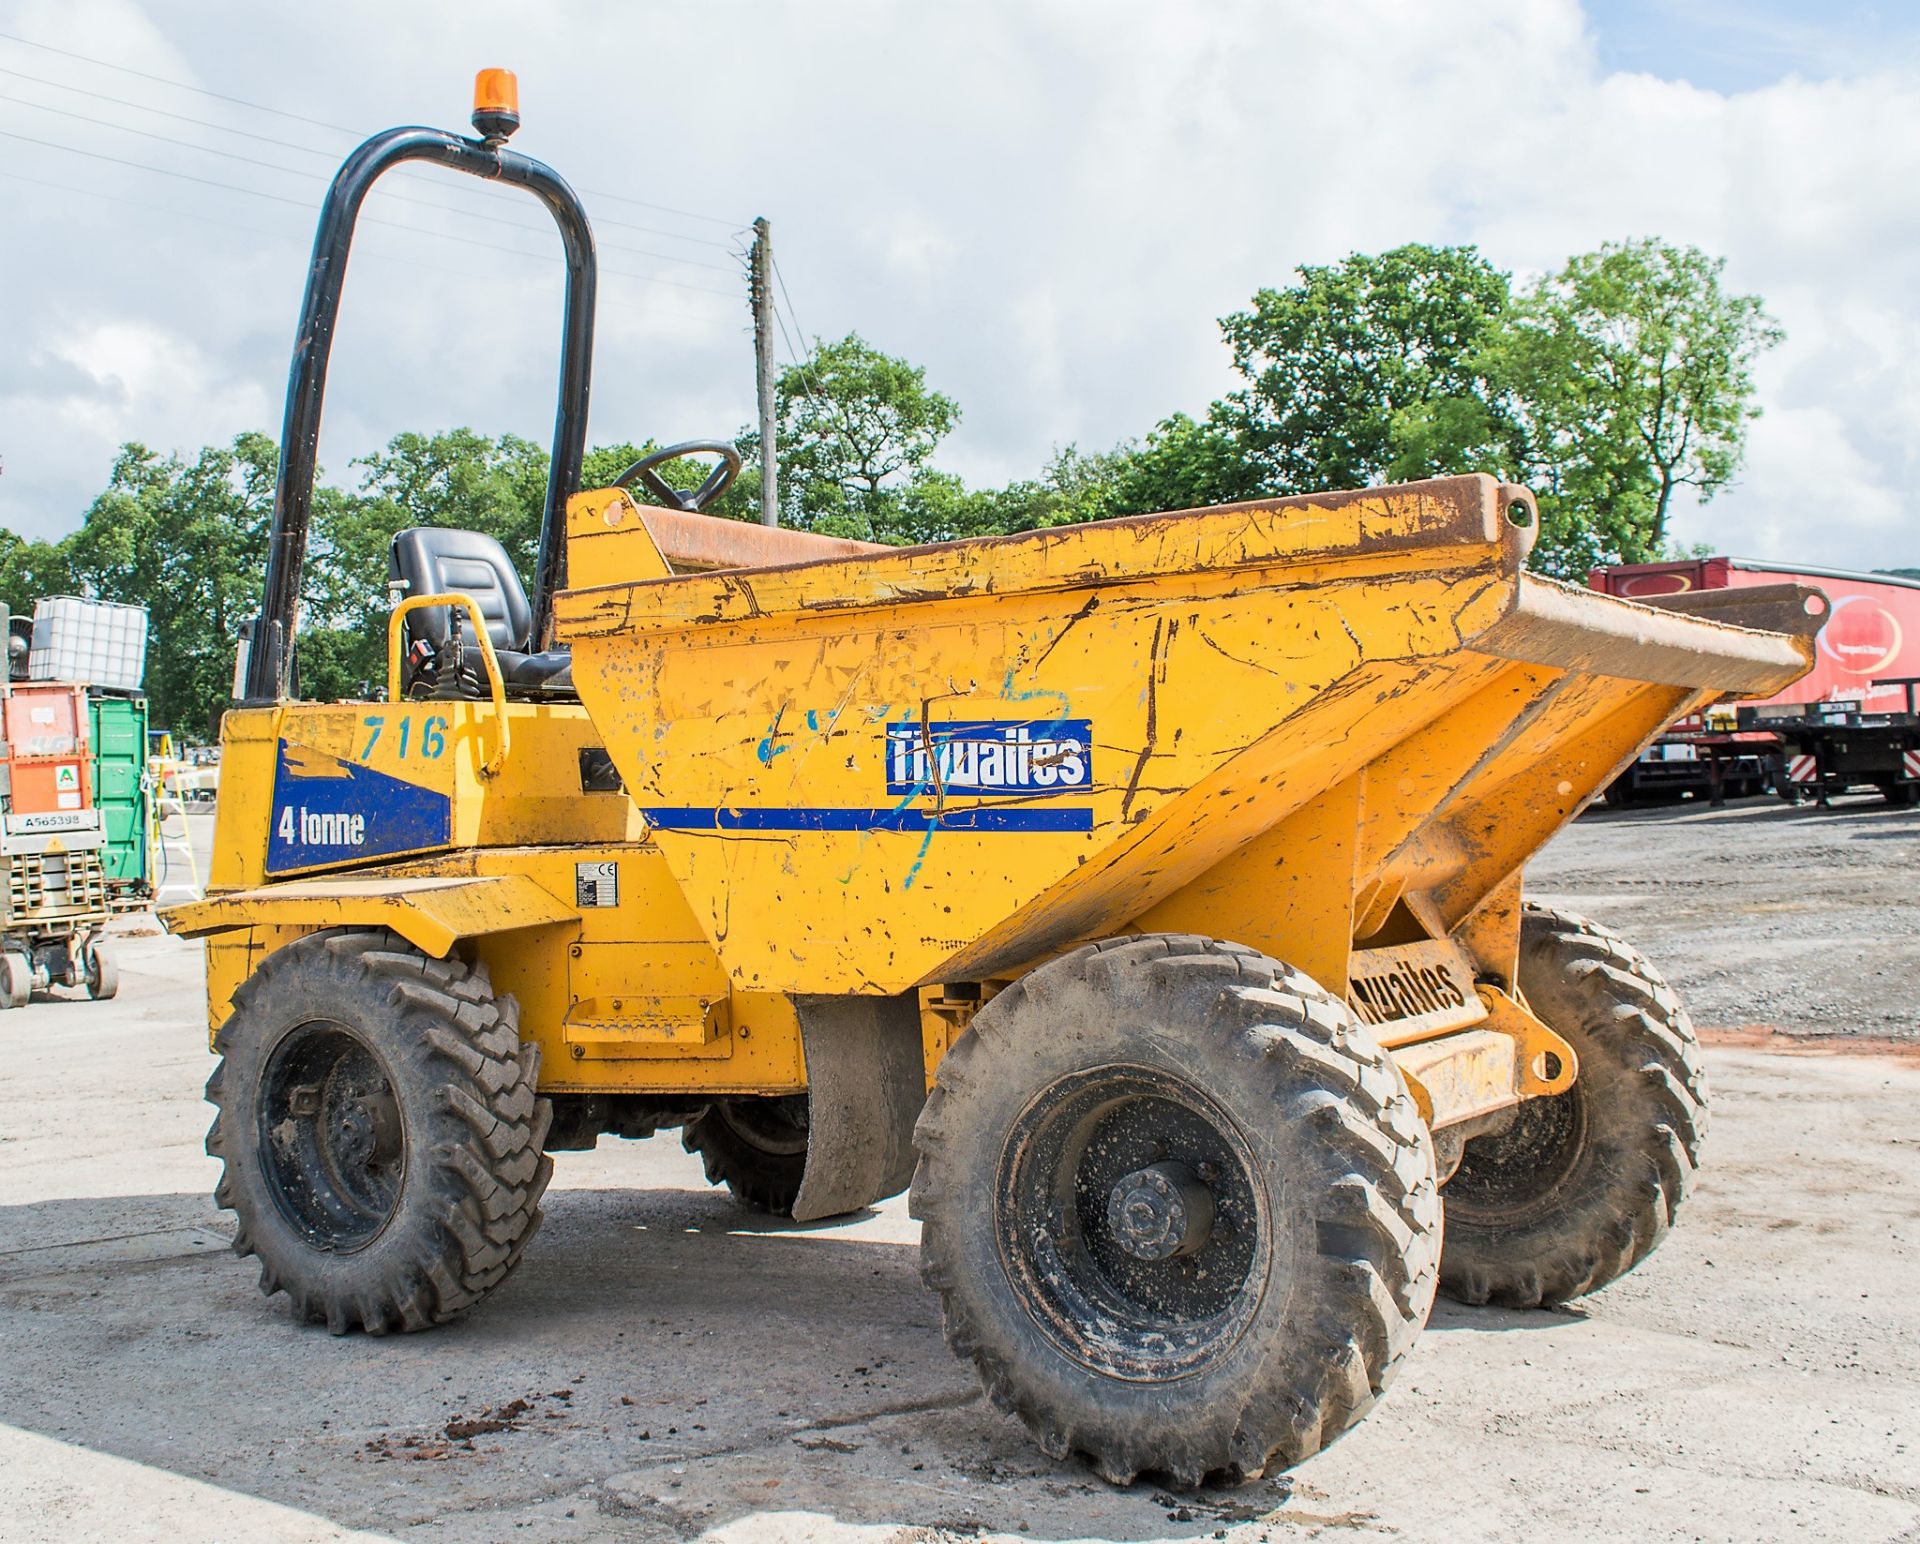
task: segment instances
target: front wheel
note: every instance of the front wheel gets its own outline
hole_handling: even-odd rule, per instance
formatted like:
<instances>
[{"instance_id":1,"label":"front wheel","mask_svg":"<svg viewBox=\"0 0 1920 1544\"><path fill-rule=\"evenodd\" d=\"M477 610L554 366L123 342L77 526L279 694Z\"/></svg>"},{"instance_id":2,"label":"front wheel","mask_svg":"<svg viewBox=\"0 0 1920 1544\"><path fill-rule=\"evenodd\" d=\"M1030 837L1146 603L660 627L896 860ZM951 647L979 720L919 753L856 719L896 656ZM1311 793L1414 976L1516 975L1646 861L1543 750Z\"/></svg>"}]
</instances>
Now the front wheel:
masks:
<instances>
[{"instance_id":1,"label":"front wheel","mask_svg":"<svg viewBox=\"0 0 1920 1544\"><path fill-rule=\"evenodd\" d=\"M552 1161L541 1152L552 1110L535 1092L539 1047L519 1041L515 999L493 995L484 966L430 957L389 932L336 930L309 935L274 952L234 994L234 1011L216 1036L222 1060L206 1087L216 1111L206 1150L224 1162L215 1200L238 1215L234 1252L259 1257L263 1293L287 1292L297 1322L324 1322L332 1333L414 1331L444 1322L497 1286L513 1268L537 1227Z\"/></svg>"},{"instance_id":2,"label":"front wheel","mask_svg":"<svg viewBox=\"0 0 1920 1544\"><path fill-rule=\"evenodd\" d=\"M1691 1021L1680 1001L1653 966L1608 929L1569 913L1529 907L1522 921L1519 986L1533 1012L1570 1043L1578 1058L1578 1077L1565 1093L1520 1104L1506 1129L1468 1140L1462 1161L1443 1192L1447 1224L1439 1289L1462 1303L1531 1307L1567 1301L1603 1287L1643 1261L1665 1237L1696 1173L1707 1124L1707 1092Z\"/></svg>"},{"instance_id":3,"label":"front wheel","mask_svg":"<svg viewBox=\"0 0 1920 1544\"><path fill-rule=\"evenodd\" d=\"M1115 1484L1149 1471L1189 1487L1214 1474L1237 1479L1311 1456L1359 1420L1383 1391L1424 1325L1434 1293L1440 1221L1432 1143L1397 1068L1343 1005L1302 974L1246 948L1196 937L1144 934L1085 947L1039 967L988 1002L946 1058L918 1124L911 1212L923 1221L922 1272L941 1295L948 1344L974 1362L993 1401L1021 1418L1051 1457L1080 1453Z\"/></svg>"}]
</instances>

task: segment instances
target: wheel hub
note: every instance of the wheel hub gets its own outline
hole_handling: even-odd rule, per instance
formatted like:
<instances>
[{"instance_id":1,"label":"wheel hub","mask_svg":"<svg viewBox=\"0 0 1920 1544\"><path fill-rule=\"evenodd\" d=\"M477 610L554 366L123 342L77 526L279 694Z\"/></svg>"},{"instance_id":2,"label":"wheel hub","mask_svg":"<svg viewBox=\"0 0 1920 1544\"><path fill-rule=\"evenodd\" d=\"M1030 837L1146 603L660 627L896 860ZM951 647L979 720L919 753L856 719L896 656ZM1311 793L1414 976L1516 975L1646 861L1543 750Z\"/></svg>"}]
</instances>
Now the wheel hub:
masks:
<instances>
[{"instance_id":1,"label":"wheel hub","mask_svg":"<svg viewBox=\"0 0 1920 1544\"><path fill-rule=\"evenodd\" d=\"M1159 1261L1198 1253L1211 1235L1214 1213L1213 1195L1199 1177L1183 1163L1163 1162L1130 1172L1113 1186L1107 1200L1107 1221L1116 1244L1131 1257L1144 1261Z\"/></svg>"},{"instance_id":2,"label":"wheel hub","mask_svg":"<svg viewBox=\"0 0 1920 1544\"><path fill-rule=\"evenodd\" d=\"M994 1202L1001 1254L1016 1292L1038 1328L1084 1367L1130 1380L1168 1382L1190 1375L1227 1353L1245 1331L1263 1298L1274 1264L1257 1168L1236 1123L1204 1092L1166 1069L1114 1063L1067 1075L1037 1094L1005 1138Z\"/></svg>"},{"instance_id":3,"label":"wheel hub","mask_svg":"<svg viewBox=\"0 0 1920 1544\"><path fill-rule=\"evenodd\" d=\"M296 1028L276 1049L264 1073L258 1114L259 1150L263 1171L282 1215L317 1247L346 1253L365 1246L380 1233L397 1204L405 1167L404 1123L392 1083L366 1043L345 1025L319 1019Z\"/></svg>"},{"instance_id":4,"label":"wheel hub","mask_svg":"<svg viewBox=\"0 0 1920 1544\"><path fill-rule=\"evenodd\" d=\"M394 1129L395 1110L390 1090L383 1085L371 1092L358 1092L342 1100L336 1111L332 1138L336 1153L343 1163L356 1167L365 1167L389 1161L397 1155L397 1133Z\"/></svg>"}]
</instances>

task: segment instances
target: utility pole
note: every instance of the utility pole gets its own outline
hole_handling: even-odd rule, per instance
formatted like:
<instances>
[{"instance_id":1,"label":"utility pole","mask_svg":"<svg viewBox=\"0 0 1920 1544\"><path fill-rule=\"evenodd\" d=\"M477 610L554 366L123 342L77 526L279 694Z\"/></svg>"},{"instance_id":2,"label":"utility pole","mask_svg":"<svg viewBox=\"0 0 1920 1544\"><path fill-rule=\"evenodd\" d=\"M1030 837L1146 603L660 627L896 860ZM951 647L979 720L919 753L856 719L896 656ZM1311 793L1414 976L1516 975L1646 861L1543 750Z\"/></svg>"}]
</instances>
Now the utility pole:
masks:
<instances>
[{"instance_id":1,"label":"utility pole","mask_svg":"<svg viewBox=\"0 0 1920 1544\"><path fill-rule=\"evenodd\" d=\"M753 317L761 465L760 516L762 525L778 526L778 468L776 439L773 330L772 259L769 221L763 216L753 222L754 237L750 256L750 296Z\"/></svg>"}]
</instances>

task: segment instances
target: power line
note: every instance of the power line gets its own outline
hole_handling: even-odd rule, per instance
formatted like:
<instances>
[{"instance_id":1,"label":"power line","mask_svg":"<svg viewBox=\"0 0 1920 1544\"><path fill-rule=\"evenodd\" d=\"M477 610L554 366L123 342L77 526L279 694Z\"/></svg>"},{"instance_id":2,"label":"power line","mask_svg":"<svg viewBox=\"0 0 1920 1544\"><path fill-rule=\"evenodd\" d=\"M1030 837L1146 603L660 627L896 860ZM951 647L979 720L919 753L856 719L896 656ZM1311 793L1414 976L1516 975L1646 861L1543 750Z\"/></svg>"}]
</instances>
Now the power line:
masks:
<instances>
[{"instance_id":1,"label":"power line","mask_svg":"<svg viewBox=\"0 0 1920 1544\"><path fill-rule=\"evenodd\" d=\"M736 235L748 228L741 222L715 216L698 213L621 194L589 188L582 184L581 191L593 197L610 199L690 219L719 225Z\"/></svg>"},{"instance_id":2,"label":"power line","mask_svg":"<svg viewBox=\"0 0 1920 1544\"><path fill-rule=\"evenodd\" d=\"M274 171L284 175L324 180L327 174L287 167L279 164L47 105L14 100L16 104L184 149ZM388 189L379 191L388 199L541 235L543 227L415 197ZM734 268L612 242L599 243L608 249L649 257L680 265L733 274Z\"/></svg>"},{"instance_id":3,"label":"power line","mask_svg":"<svg viewBox=\"0 0 1920 1544\"><path fill-rule=\"evenodd\" d=\"M772 264L775 280L787 314L792 320L794 332L800 343L789 345L795 357L795 366L799 370L803 384L811 395L824 406L824 401L814 389L813 381L812 348L803 349L798 345L805 343L806 335L798 319L797 313L776 258ZM776 306L776 320L781 314ZM784 321L781 325L784 337Z\"/></svg>"},{"instance_id":4,"label":"power line","mask_svg":"<svg viewBox=\"0 0 1920 1544\"><path fill-rule=\"evenodd\" d=\"M0 129L0 136L35 145L62 151L138 170L166 176L228 191L242 193L311 211L312 205L305 201L159 167L154 167L101 152L87 150Z\"/></svg>"},{"instance_id":5,"label":"power line","mask_svg":"<svg viewBox=\"0 0 1920 1544\"><path fill-rule=\"evenodd\" d=\"M776 259L772 265L775 277L781 296L785 301L788 312L793 320L795 330L804 338L804 333L800 326L797 313L784 280L784 276Z\"/></svg>"},{"instance_id":6,"label":"power line","mask_svg":"<svg viewBox=\"0 0 1920 1544\"><path fill-rule=\"evenodd\" d=\"M191 126L240 137L322 159L338 165L338 152L320 149L115 96L1 66L0 74L39 85L184 123ZM596 215L594 223L727 251L738 257L734 243ZM463 191L518 204L520 195L484 185L476 185ZM409 181L445 186L439 179L403 171L397 175ZM58 113L64 110L14 97L14 104ZM83 119L138 133L148 132L101 120ZM207 146L194 146L216 154L225 154ZM82 117L69 111L66 116Z\"/></svg>"},{"instance_id":7,"label":"power line","mask_svg":"<svg viewBox=\"0 0 1920 1544\"><path fill-rule=\"evenodd\" d=\"M345 134L352 135L355 131L346 127L235 97L43 43L6 32L0 32L0 39L115 71L160 84L187 91L276 116Z\"/></svg>"},{"instance_id":8,"label":"power line","mask_svg":"<svg viewBox=\"0 0 1920 1544\"><path fill-rule=\"evenodd\" d=\"M794 334L805 340L796 312L775 257L770 264L785 312L777 301L773 308L776 323L793 359L792 368L806 394L826 417L830 428L849 452L857 456L860 452L841 406L825 395L816 381L810 350L803 352L788 333L787 320L791 317Z\"/></svg>"},{"instance_id":9,"label":"power line","mask_svg":"<svg viewBox=\"0 0 1920 1544\"><path fill-rule=\"evenodd\" d=\"M324 177L324 173L287 167L277 163L181 139L42 103L29 102L16 97L11 99L11 105L48 113L179 147L292 176L307 178Z\"/></svg>"},{"instance_id":10,"label":"power line","mask_svg":"<svg viewBox=\"0 0 1920 1544\"><path fill-rule=\"evenodd\" d=\"M288 233L211 216L165 204L155 204L73 184L37 178L9 170L0 170L1 177L58 192L74 194L221 228L249 233L277 240L296 240ZM505 274L433 263L373 249L355 253L374 260L485 283L513 285L521 281ZM639 314L668 316L713 323L722 321L719 316L652 305L642 308L619 306ZM649 276L633 275L617 269L602 270L612 276L654 282ZM540 260L542 254L518 253L523 256Z\"/></svg>"},{"instance_id":11,"label":"power line","mask_svg":"<svg viewBox=\"0 0 1920 1544\"><path fill-rule=\"evenodd\" d=\"M0 129L0 136L141 171L293 206L311 212L314 206L306 201L131 160L96 151ZM470 247L479 247L543 261L562 261L550 254L536 253L474 238L363 214L360 223L383 226L416 235L457 242ZM734 299L734 292L651 275L638 274L623 270L605 269L620 276ZM612 250L656 257L664 255L608 243ZM535 229L509 221L494 221L524 230ZM694 264L722 271L716 265ZM670 261L686 261L666 257Z\"/></svg>"},{"instance_id":12,"label":"power line","mask_svg":"<svg viewBox=\"0 0 1920 1544\"><path fill-rule=\"evenodd\" d=\"M8 170L0 170L1 177L57 191L74 193L149 211L172 215L206 224L282 240L290 239L287 234L262 227L200 214L172 206L129 199L122 196L39 178Z\"/></svg>"},{"instance_id":13,"label":"power line","mask_svg":"<svg viewBox=\"0 0 1920 1544\"><path fill-rule=\"evenodd\" d=\"M785 315L792 320L796 342L789 339L789 350L793 354L795 367L799 372L803 385L815 399L825 405L824 401L815 390L813 382L812 348L801 348L807 337L802 328L776 258L771 264L780 298L784 303ZM781 308L776 305L775 314L784 338L786 334L785 320L781 318Z\"/></svg>"},{"instance_id":14,"label":"power line","mask_svg":"<svg viewBox=\"0 0 1920 1544\"><path fill-rule=\"evenodd\" d=\"M70 93L156 115L193 126L225 133L319 157L335 163L338 158L336 152L305 146L292 142L118 97L0 66L0 74Z\"/></svg>"},{"instance_id":15,"label":"power line","mask_svg":"<svg viewBox=\"0 0 1920 1544\"><path fill-rule=\"evenodd\" d=\"M220 101L357 138L361 137L358 130L251 101L32 40L0 30L1 39ZM590 189L583 186L581 191L597 198L607 198L689 219L716 224L735 232L746 228L742 222L639 199L627 195Z\"/></svg>"}]
</instances>

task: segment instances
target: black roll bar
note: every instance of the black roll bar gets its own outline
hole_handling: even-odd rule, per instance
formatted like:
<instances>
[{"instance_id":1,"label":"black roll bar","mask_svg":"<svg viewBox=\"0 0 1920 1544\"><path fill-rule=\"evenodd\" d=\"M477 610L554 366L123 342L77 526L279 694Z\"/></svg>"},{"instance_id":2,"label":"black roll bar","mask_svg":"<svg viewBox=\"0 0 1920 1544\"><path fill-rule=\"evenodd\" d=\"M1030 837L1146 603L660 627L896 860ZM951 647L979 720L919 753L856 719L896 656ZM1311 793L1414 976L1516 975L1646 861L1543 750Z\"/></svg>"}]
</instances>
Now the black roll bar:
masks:
<instances>
[{"instance_id":1,"label":"black roll bar","mask_svg":"<svg viewBox=\"0 0 1920 1544\"><path fill-rule=\"evenodd\" d=\"M597 276L596 252L586 212L567 183L545 164L504 148L497 140L470 139L427 127L402 127L373 136L354 151L336 174L322 206L290 370L262 608L249 652L242 706L258 706L286 700L289 690L302 572L308 537L322 404L332 341L356 221L365 196L380 176L403 161L430 160L474 176L524 187L549 208L563 239L567 272L558 404L534 585L532 646L544 648L555 592L564 583L566 502L578 490L586 440Z\"/></svg>"}]
</instances>

